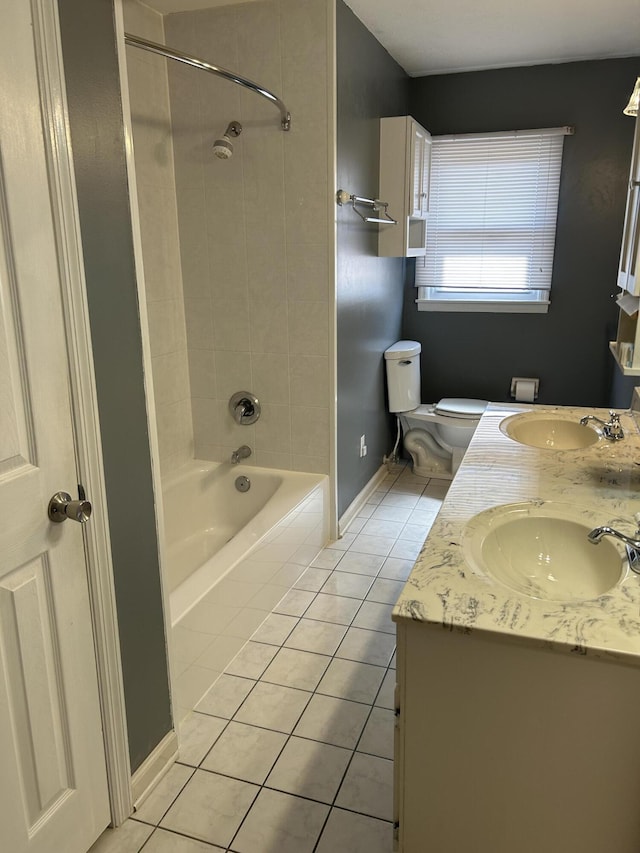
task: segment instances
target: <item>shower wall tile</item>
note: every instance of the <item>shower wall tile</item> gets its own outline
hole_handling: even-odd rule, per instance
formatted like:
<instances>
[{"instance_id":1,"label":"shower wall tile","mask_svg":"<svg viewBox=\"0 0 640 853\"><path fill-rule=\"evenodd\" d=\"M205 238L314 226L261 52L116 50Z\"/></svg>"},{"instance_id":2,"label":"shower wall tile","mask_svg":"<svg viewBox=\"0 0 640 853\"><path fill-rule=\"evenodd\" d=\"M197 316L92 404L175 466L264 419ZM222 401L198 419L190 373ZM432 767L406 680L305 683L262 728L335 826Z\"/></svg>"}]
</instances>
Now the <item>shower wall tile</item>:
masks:
<instances>
[{"instance_id":1,"label":"shower wall tile","mask_svg":"<svg viewBox=\"0 0 640 853\"><path fill-rule=\"evenodd\" d=\"M173 26L173 21L178 21L182 18L190 18L193 24L192 42L189 46L199 57L214 64L233 69L237 68L239 59L238 55L236 38L237 30L237 19L236 8L231 5L227 7L206 9L184 14L177 14L169 16L169 27ZM230 83L228 87L235 88Z\"/></svg>"},{"instance_id":2,"label":"shower wall tile","mask_svg":"<svg viewBox=\"0 0 640 853\"><path fill-rule=\"evenodd\" d=\"M313 176L308 176L307 180L297 185L290 185L285 186L286 228L286 238L288 244L300 244L322 242L326 244L328 237L328 232L326 206L326 181L319 181Z\"/></svg>"},{"instance_id":3,"label":"shower wall tile","mask_svg":"<svg viewBox=\"0 0 640 853\"><path fill-rule=\"evenodd\" d=\"M209 75L200 75L197 85L197 98L201 114L202 130L206 145L206 155L203 159L203 169L207 175L211 172L220 174L219 164L216 157L211 157L211 146L215 139L221 136L231 120L239 120L242 124L241 93L240 88L226 80ZM233 69L237 67L237 63L227 66ZM238 138L238 145L240 148L242 138ZM213 56L216 49L212 47L211 51ZM227 160L227 166L232 164Z\"/></svg>"},{"instance_id":4,"label":"shower wall tile","mask_svg":"<svg viewBox=\"0 0 640 853\"><path fill-rule=\"evenodd\" d=\"M275 202L283 197L284 176L284 153L292 138L291 131L286 134L280 131L274 132L273 122L275 109L267 103L272 112L271 119L268 126L258 127L249 126L245 134L241 135L239 142L242 146L242 164L245 198L249 201L268 201Z\"/></svg>"},{"instance_id":5,"label":"shower wall tile","mask_svg":"<svg viewBox=\"0 0 640 853\"><path fill-rule=\"evenodd\" d=\"M196 397L212 399L217 399L216 370L216 353L212 350L190 349L188 353L189 359L189 374L191 394L194 398Z\"/></svg>"},{"instance_id":6,"label":"shower wall tile","mask_svg":"<svg viewBox=\"0 0 640 853\"><path fill-rule=\"evenodd\" d=\"M291 301L289 305L289 318L290 354L319 355L328 355L328 302L313 302Z\"/></svg>"},{"instance_id":7,"label":"shower wall tile","mask_svg":"<svg viewBox=\"0 0 640 853\"><path fill-rule=\"evenodd\" d=\"M280 7L283 50L283 55L287 57L298 56L307 56L311 46L318 45L317 49L326 51L327 15L327 4L316 2L303 4L296 0L281 0Z\"/></svg>"},{"instance_id":8,"label":"shower wall tile","mask_svg":"<svg viewBox=\"0 0 640 853\"><path fill-rule=\"evenodd\" d=\"M327 0L259 0L254 2L166 16L167 41L193 54L254 79L281 95L293 115L292 131L283 134L275 107L253 93L208 75L197 74L191 89L189 70L169 68L180 237L184 286L196 456L224 461L239 444L249 444L254 451L249 464L327 472L329 413L329 313L328 216L330 188L327 167ZM227 410L229 396L236 390L249 390L260 398L264 412L254 427L237 426ZM234 118L243 124L243 132L234 142L234 157L223 162L212 155L211 144ZM207 304L211 304L212 343Z\"/></svg>"},{"instance_id":9,"label":"shower wall tile","mask_svg":"<svg viewBox=\"0 0 640 853\"><path fill-rule=\"evenodd\" d=\"M287 267L286 246L284 236L284 227L282 233L278 239L266 239L260 235L251 240L251 250L248 254L247 260L248 292L250 299L266 299L277 302L281 302L287 298Z\"/></svg>"},{"instance_id":10,"label":"shower wall tile","mask_svg":"<svg viewBox=\"0 0 640 853\"><path fill-rule=\"evenodd\" d=\"M249 318L249 304L248 299L230 299L217 297L213 305L213 319L215 346L217 351L224 350L236 351L248 345L250 329Z\"/></svg>"},{"instance_id":11,"label":"shower wall tile","mask_svg":"<svg viewBox=\"0 0 640 853\"><path fill-rule=\"evenodd\" d=\"M198 187L181 189L179 199L179 229L180 257L184 295L190 297L207 297L211 295L209 282L210 278L209 255L207 243L205 214L206 208L204 185Z\"/></svg>"},{"instance_id":12,"label":"shower wall tile","mask_svg":"<svg viewBox=\"0 0 640 853\"><path fill-rule=\"evenodd\" d=\"M261 467L281 469L284 470L294 470L292 467L292 458L290 453L280 453L262 450L256 450L255 457L255 464ZM302 470L310 470L308 469L299 469Z\"/></svg>"},{"instance_id":13,"label":"shower wall tile","mask_svg":"<svg viewBox=\"0 0 640 853\"><path fill-rule=\"evenodd\" d=\"M251 330L251 349L253 353L287 353L289 348L288 331L288 306L285 300L270 301L272 300L253 298L250 304Z\"/></svg>"},{"instance_id":14,"label":"shower wall tile","mask_svg":"<svg viewBox=\"0 0 640 853\"><path fill-rule=\"evenodd\" d=\"M193 456L193 438L192 419L190 402L188 400L156 406L156 413L161 472L164 474L174 470Z\"/></svg>"},{"instance_id":15,"label":"shower wall tile","mask_svg":"<svg viewBox=\"0 0 640 853\"><path fill-rule=\"evenodd\" d=\"M289 358L289 377L290 397L293 404L303 404L307 406L320 407L326 406L326 397L329 380L329 361L328 356L292 355Z\"/></svg>"},{"instance_id":16,"label":"shower wall tile","mask_svg":"<svg viewBox=\"0 0 640 853\"><path fill-rule=\"evenodd\" d=\"M291 406L292 452L298 455L329 456L329 420L328 409L323 407Z\"/></svg>"},{"instance_id":17,"label":"shower wall tile","mask_svg":"<svg viewBox=\"0 0 640 853\"><path fill-rule=\"evenodd\" d=\"M217 188L211 184L211 176L209 176L205 185L205 195L207 203L206 221L207 227L207 237L209 241L218 242L225 246L235 244L245 252L244 202L243 197L237 194L234 189L222 186ZM220 168L224 168L228 162L232 162L234 158L229 161L219 161Z\"/></svg>"},{"instance_id":18,"label":"shower wall tile","mask_svg":"<svg viewBox=\"0 0 640 853\"><path fill-rule=\"evenodd\" d=\"M327 298L328 260L328 249L326 243L308 243L304 244L288 244L287 249L287 259L288 263L287 278L288 298L303 301L321 301Z\"/></svg>"},{"instance_id":19,"label":"shower wall tile","mask_svg":"<svg viewBox=\"0 0 640 853\"><path fill-rule=\"evenodd\" d=\"M190 350L215 350L214 340L213 309L212 299L208 297L196 298L186 296L184 301L186 328Z\"/></svg>"},{"instance_id":20,"label":"shower wall tile","mask_svg":"<svg viewBox=\"0 0 640 853\"><path fill-rule=\"evenodd\" d=\"M283 99L295 120L301 124L308 123L325 123L327 114L327 66L326 43L322 44L322 40L318 39L309 45L308 52L283 57Z\"/></svg>"},{"instance_id":21,"label":"shower wall tile","mask_svg":"<svg viewBox=\"0 0 640 853\"><path fill-rule=\"evenodd\" d=\"M218 408L216 400L204 398L192 398L191 403L193 420L194 436L194 442L196 449L202 444L210 443L220 431L219 426Z\"/></svg>"},{"instance_id":22,"label":"shower wall tile","mask_svg":"<svg viewBox=\"0 0 640 853\"><path fill-rule=\"evenodd\" d=\"M250 446L253 452L250 458L243 460L243 465L256 465L255 442L255 429L253 425L239 425L234 422L227 408L227 404L217 400L217 418L215 435L208 434L203 431L195 442L196 458L218 461L228 461L233 451L242 445L246 444Z\"/></svg>"},{"instance_id":23,"label":"shower wall tile","mask_svg":"<svg viewBox=\"0 0 640 853\"><path fill-rule=\"evenodd\" d=\"M291 470L312 473L327 473L329 465L329 456L323 456L301 455L293 453L292 456Z\"/></svg>"},{"instance_id":24,"label":"shower wall tile","mask_svg":"<svg viewBox=\"0 0 640 853\"><path fill-rule=\"evenodd\" d=\"M173 184L173 153L170 115L167 108L166 91L166 74L165 61L160 57L150 55L149 59L139 55L140 51L132 47L127 47L127 59L130 84L130 101L131 115L134 127L134 146L136 157L136 176L139 183L165 187L171 189Z\"/></svg>"},{"instance_id":25,"label":"shower wall tile","mask_svg":"<svg viewBox=\"0 0 640 853\"><path fill-rule=\"evenodd\" d=\"M224 403L228 401L233 394L239 390L247 390L253 387L252 372L252 361L250 352L234 351L217 351L216 356L216 382L218 399Z\"/></svg>"},{"instance_id":26,"label":"shower wall tile","mask_svg":"<svg viewBox=\"0 0 640 853\"><path fill-rule=\"evenodd\" d=\"M192 51L196 29L196 18L192 15L168 14L163 17L164 31L168 43L180 50L187 52Z\"/></svg>"},{"instance_id":27,"label":"shower wall tile","mask_svg":"<svg viewBox=\"0 0 640 853\"><path fill-rule=\"evenodd\" d=\"M288 406L265 403L262 407L261 418L255 423L256 451L287 452L291 446L291 436L290 407Z\"/></svg>"},{"instance_id":28,"label":"shower wall tile","mask_svg":"<svg viewBox=\"0 0 640 853\"><path fill-rule=\"evenodd\" d=\"M181 277L180 262L176 240L161 240L158 235L168 234L177 236L177 215L175 197L175 192L165 187L138 183L138 195L147 301L176 298L176 283Z\"/></svg>"},{"instance_id":29,"label":"shower wall tile","mask_svg":"<svg viewBox=\"0 0 640 853\"><path fill-rule=\"evenodd\" d=\"M174 130L173 142L175 161L175 181L183 188L202 189L204 178L204 163L206 141L199 103L197 99L192 100L193 94L193 80L189 74L178 72L175 76L171 73L171 96L174 102L180 103L180 109L172 114L172 122Z\"/></svg>"},{"instance_id":30,"label":"shower wall tile","mask_svg":"<svg viewBox=\"0 0 640 853\"><path fill-rule=\"evenodd\" d=\"M147 307L148 313L150 345L152 357L183 350L186 356L183 306L182 302L176 299L167 299L149 302Z\"/></svg>"},{"instance_id":31,"label":"shower wall tile","mask_svg":"<svg viewBox=\"0 0 640 853\"><path fill-rule=\"evenodd\" d=\"M290 143L285 150L285 185L289 194L293 193L310 184L316 189L318 184L326 184L328 172L328 144L325 123L308 122L301 124L292 124L289 137ZM320 202L326 201L323 191L320 195Z\"/></svg>"},{"instance_id":32,"label":"shower wall tile","mask_svg":"<svg viewBox=\"0 0 640 853\"><path fill-rule=\"evenodd\" d=\"M257 2L252 5L248 4L238 6L236 19L238 55L242 62L244 72L250 78L259 80L263 85L277 93L282 90L280 44L280 19L277 13L277 3L269 2ZM269 45L273 45L276 49L264 49ZM258 97L253 93L247 92L249 96Z\"/></svg>"},{"instance_id":33,"label":"shower wall tile","mask_svg":"<svg viewBox=\"0 0 640 853\"><path fill-rule=\"evenodd\" d=\"M189 371L187 362L182 351L177 351L163 355L156 356L153 360L155 403L161 405L184 400L190 400L189 389Z\"/></svg>"},{"instance_id":34,"label":"shower wall tile","mask_svg":"<svg viewBox=\"0 0 640 853\"><path fill-rule=\"evenodd\" d=\"M278 404L288 406L290 401L289 392L289 359L286 354L272 353L254 354L252 356L252 366L253 382L256 388L260 388L260 399L266 403Z\"/></svg>"},{"instance_id":35,"label":"shower wall tile","mask_svg":"<svg viewBox=\"0 0 640 853\"><path fill-rule=\"evenodd\" d=\"M130 33L142 36L154 41L161 41L164 36L162 15L151 13L148 7L144 6L136 0L123 0L122 4L126 31Z\"/></svg>"},{"instance_id":36,"label":"shower wall tile","mask_svg":"<svg viewBox=\"0 0 640 853\"><path fill-rule=\"evenodd\" d=\"M127 47L127 62L144 270L152 370L161 471L166 474L193 456L193 438L186 326L185 322L174 164L173 132L169 102L167 66L165 59ZM163 18L136 0L124 0L125 29L154 41L164 42Z\"/></svg>"},{"instance_id":37,"label":"shower wall tile","mask_svg":"<svg viewBox=\"0 0 640 853\"><path fill-rule=\"evenodd\" d=\"M225 298L229 299L238 298L250 299L247 267L249 262L244 241L237 244L222 245L209 240L210 276L207 283L208 293L214 298Z\"/></svg>"}]
</instances>

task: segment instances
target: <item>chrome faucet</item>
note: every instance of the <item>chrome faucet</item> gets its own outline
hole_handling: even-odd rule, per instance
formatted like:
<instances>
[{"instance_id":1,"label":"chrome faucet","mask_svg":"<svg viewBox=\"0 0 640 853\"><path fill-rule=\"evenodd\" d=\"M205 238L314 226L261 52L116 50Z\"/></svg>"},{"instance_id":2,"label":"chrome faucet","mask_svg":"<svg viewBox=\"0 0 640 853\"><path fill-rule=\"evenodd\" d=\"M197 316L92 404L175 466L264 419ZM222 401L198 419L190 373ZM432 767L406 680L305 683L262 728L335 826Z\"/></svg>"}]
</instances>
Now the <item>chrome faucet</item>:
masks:
<instances>
[{"instance_id":1,"label":"chrome faucet","mask_svg":"<svg viewBox=\"0 0 640 853\"><path fill-rule=\"evenodd\" d=\"M242 458L243 459L248 458L252 454L251 448L247 445L241 445L238 449L233 451L231 457L231 464L238 464Z\"/></svg>"},{"instance_id":2,"label":"chrome faucet","mask_svg":"<svg viewBox=\"0 0 640 853\"><path fill-rule=\"evenodd\" d=\"M596 416L588 415L581 418L579 422L582 425L586 425L590 419L602 424L603 437L608 440L615 441L620 440L624 438L624 432L620 422L620 417L615 411L610 411L608 421L604 421Z\"/></svg>"},{"instance_id":3,"label":"chrome faucet","mask_svg":"<svg viewBox=\"0 0 640 853\"><path fill-rule=\"evenodd\" d=\"M639 525L634 538L627 536L611 527L607 526L600 526L595 528L588 533L588 537L589 542L595 545L599 544L604 536L613 536L625 544L629 567L635 572L640 574L640 513L635 513L636 524Z\"/></svg>"}]
</instances>

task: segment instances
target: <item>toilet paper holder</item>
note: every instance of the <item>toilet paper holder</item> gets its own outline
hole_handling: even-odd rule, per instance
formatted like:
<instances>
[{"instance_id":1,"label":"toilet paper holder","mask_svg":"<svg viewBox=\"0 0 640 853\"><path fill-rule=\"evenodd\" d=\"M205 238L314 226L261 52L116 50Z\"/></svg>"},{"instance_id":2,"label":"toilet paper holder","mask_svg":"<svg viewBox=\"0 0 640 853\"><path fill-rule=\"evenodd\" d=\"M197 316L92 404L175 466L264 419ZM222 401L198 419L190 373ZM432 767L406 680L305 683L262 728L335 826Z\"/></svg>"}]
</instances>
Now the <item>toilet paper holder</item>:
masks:
<instances>
[{"instance_id":1,"label":"toilet paper holder","mask_svg":"<svg viewBox=\"0 0 640 853\"><path fill-rule=\"evenodd\" d=\"M534 387L533 400L538 399L539 383L539 379L530 377L512 377L511 381L510 392L512 397L516 398L517 396L518 383L525 383L528 385L532 382Z\"/></svg>"}]
</instances>

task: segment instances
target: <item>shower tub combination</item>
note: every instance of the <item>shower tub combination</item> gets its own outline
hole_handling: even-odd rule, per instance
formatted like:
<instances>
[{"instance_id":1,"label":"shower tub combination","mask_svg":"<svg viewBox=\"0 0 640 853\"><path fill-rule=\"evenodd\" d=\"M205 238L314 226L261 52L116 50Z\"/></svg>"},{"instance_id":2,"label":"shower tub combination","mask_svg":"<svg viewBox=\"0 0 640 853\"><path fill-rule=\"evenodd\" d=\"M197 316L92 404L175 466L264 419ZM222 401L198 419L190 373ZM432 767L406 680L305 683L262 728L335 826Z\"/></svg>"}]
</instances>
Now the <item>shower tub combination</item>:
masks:
<instances>
[{"instance_id":1,"label":"shower tub combination","mask_svg":"<svg viewBox=\"0 0 640 853\"><path fill-rule=\"evenodd\" d=\"M295 582L296 566L301 574L328 540L328 480L327 476L197 460L184 466L163 483L163 498L167 549L166 558L172 626L178 624L206 594L208 604L265 610L264 617ZM284 566L290 566L291 583L287 586L282 580ZM240 491L235 482L245 488L243 477L251 483L247 491ZM272 582L277 574L279 583Z\"/></svg>"}]
</instances>

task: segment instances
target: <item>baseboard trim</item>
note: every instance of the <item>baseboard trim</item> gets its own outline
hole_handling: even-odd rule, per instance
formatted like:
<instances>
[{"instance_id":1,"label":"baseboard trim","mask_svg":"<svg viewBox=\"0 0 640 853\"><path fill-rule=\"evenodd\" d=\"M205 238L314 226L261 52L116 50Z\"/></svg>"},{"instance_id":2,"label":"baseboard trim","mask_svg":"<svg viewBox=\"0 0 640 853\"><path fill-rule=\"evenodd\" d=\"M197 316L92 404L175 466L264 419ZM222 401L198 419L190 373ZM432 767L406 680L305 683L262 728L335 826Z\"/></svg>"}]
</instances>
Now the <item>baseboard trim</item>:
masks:
<instances>
[{"instance_id":1,"label":"baseboard trim","mask_svg":"<svg viewBox=\"0 0 640 853\"><path fill-rule=\"evenodd\" d=\"M385 465L381 465L380 467L354 499L339 519L338 526L339 537L343 535L347 532L348 527L353 520L367 501L369 497L378 487L385 478L388 472Z\"/></svg>"},{"instance_id":2,"label":"baseboard trim","mask_svg":"<svg viewBox=\"0 0 640 853\"><path fill-rule=\"evenodd\" d=\"M176 731L172 730L162 740L132 776L131 781L132 800L134 812L139 808L147 797L170 768L178 757L178 740Z\"/></svg>"}]
</instances>

